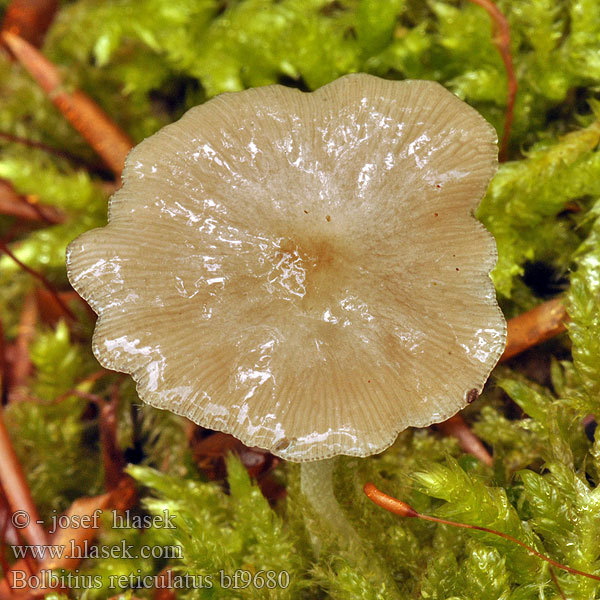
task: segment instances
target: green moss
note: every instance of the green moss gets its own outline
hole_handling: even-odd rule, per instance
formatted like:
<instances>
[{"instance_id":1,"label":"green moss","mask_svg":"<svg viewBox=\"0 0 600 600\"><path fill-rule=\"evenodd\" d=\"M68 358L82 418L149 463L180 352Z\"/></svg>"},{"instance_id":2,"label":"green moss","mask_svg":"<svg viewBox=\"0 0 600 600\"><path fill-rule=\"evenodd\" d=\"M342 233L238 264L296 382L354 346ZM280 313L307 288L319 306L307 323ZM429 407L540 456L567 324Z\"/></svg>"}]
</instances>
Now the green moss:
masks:
<instances>
[{"instance_id":1,"label":"green moss","mask_svg":"<svg viewBox=\"0 0 600 600\"><path fill-rule=\"evenodd\" d=\"M576 269L572 276L567 298L568 311L571 318L569 326L569 334L573 343L572 351L574 362L573 366L580 385L571 392L580 398L589 412L597 412L600 395L600 202L596 202L589 211L589 218L594 223L591 232L574 254Z\"/></svg>"},{"instance_id":2,"label":"green moss","mask_svg":"<svg viewBox=\"0 0 600 600\"><path fill-rule=\"evenodd\" d=\"M210 587L181 591L182 597L196 598L225 597L234 581L228 582L227 577L239 573L239 588L236 592L242 598L296 598L303 587L303 574L308 567L305 555L297 550L293 534L288 531L280 517L272 510L256 484L252 483L245 469L237 459L230 457L227 462L230 495L225 494L217 484L170 476L139 466L129 468L129 473L152 492L153 496L145 498L144 505L152 514L163 515L164 511L173 516L174 530L163 530L163 539L180 546L182 558L174 564L174 569L181 575L203 576ZM258 591L256 586L248 586L241 581L248 573L273 578L286 584L275 588Z\"/></svg>"},{"instance_id":3,"label":"green moss","mask_svg":"<svg viewBox=\"0 0 600 600\"><path fill-rule=\"evenodd\" d=\"M499 255L498 263L492 275L499 294L510 296L515 276L523 275L523 263L541 258L552 259L568 264L580 241L572 232L560 232L561 222L559 216L567 203L588 196L595 197L600 194L600 155L598 148L600 137L600 123L597 121L585 129L569 133L555 143L543 145L529 152L526 159L503 164L494 178L478 211L478 216L496 237Z\"/></svg>"},{"instance_id":4,"label":"green moss","mask_svg":"<svg viewBox=\"0 0 600 600\"><path fill-rule=\"evenodd\" d=\"M509 20L518 92L508 159L499 169L477 214L497 239L499 258L492 278L508 317L542 302L548 296L524 274L528 265L541 264L564 292L570 317L568 334L541 348L528 365L518 361L497 370L483 395L464 416L495 456L494 468L485 467L461 451L455 441L430 430L404 432L387 452L368 459L342 459L334 477L337 499L363 544L351 552L317 523L300 491L297 465L281 465L275 475L286 482L287 497L272 508L237 460L229 458L227 486L205 481L191 460L184 419L140 405L133 384L112 375L95 383L81 381L98 367L89 350L93 320L75 303L79 324L37 325L29 351L34 369L28 384L28 400L5 408L5 417L42 517L47 518L77 498L102 491L102 474L97 417L86 401L75 396L56 399L73 387L108 397L113 385L119 386L118 445L138 464L129 471L139 483L144 511L176 514L176 529L114 530L105 522L99 543L111 546L124 539L136 549L145 544L182 549L181 559L126 560L114 557L82 563L81 573L100 576L102 584L93 590L73 590L81 598L109 598L120 592L106 583L111 574L157 575L167 564L177 573L213 577L214 585L182 591L181 598L389 598L394 586L403 598L531 599L558 596L548 566L519 547L487 534L393 516L370 503L360 489L367 479L426 513L499 529L576 568L598 572L600 442L588 439L581 422L589 414L597 415L600 390L600 125L598 119L600 6L596 0L500 0L497 4ZM222 92L277 82L312 90L348 72L363 71L394 79L421 78L439 81L479 110L502 133L506 106L506 75L487 12L468 0L184 0L64 1L47 37L43 51L60 66L67 88L83 88L137 141L179 117L186 109ZM63 151L62 155L0 139L0 178L65 214L65 222L51 227L23 225L11 217L0 216L0 232L19 258L65 290L64 247L81 232L106 223L107 171L23 69L0 55L0 130ZM6 257L0 257L0 315L9 347L16 341L23 300L38 283ZM226 589L218 574L231 575L237 571L254 575L264 570L290 574L287 587ZM593 598L600 594L597 582L555 571L566 597ZM152 589L125 584L123 597L152 598Z\"/></svg>"},{"instance_id":5,"label":"green moss","mask_svg":"<svg viewBox=\"0 0 600 600\"><path fill-rule=\"evenodd\" d=\"M102 483L101 478L102 470L99 460L99 454L92 424L82 418L86 403L78 398L71 397L59 403L48 403L33 399L13 404L4 411L5 419L18 455L25 472L36 504L42 517L47 520L56 512L61 513L77 498L99 493Z\"/></svg>"}]
</instances>

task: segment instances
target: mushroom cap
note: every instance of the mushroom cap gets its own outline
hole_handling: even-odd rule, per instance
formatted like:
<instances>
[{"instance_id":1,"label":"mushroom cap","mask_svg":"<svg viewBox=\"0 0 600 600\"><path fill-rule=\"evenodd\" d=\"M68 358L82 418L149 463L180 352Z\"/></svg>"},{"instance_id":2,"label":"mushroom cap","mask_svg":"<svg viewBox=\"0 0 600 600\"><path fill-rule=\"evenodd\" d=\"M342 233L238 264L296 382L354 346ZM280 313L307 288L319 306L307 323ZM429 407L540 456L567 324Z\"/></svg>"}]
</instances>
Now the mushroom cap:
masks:
<instances>
[{"instance_id":1,"label":"mushroom cap","mask_svg":"<svg viewBox=\"0 0 600 600\"><path fill-rule=\"evenodd\" d=\"M385 450L407 426L421 427L448 419L481 389L505 347L506 327L489 274L497 259L494 239L472 215L497 167L496 132L477 112L436 83L427 81L389 81L361 73L343 77L309 94L277 85L224 94L188 111L182 118L139 144L127 157L123 186L111 199L108 226L85 233L68 246L67 259L70 282L99 315L93 343L95 355L104 367L132 374L144 402L183 415L202 426L231 433L249 446L258 446L291 461L317 460L340 454L365 456Z\"/></svg>"}]
</instances>

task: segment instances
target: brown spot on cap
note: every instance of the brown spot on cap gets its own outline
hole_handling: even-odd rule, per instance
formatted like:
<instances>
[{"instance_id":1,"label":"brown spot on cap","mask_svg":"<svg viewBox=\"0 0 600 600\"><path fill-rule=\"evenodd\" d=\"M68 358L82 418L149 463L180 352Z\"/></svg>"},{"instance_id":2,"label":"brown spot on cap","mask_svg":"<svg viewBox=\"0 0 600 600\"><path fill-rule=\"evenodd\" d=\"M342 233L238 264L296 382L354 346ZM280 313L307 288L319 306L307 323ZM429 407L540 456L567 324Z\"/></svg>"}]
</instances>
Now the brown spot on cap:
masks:
<instances>
[{"instance_id":1,"label":"brown spot on cap","mask_svg":"<svg viewBox=\"0 0 600 600\"><path fill-rule=\"evenodd\" d=\"M479 393L477 389L473 387L467 394L466 400L469 405L473 402L479 397Z\"/></svg>"},{"instance_id":2,"label":"brown spot on cap","mask_svg":"<svg viewBox=\"0 0 600 600\"><path fill-rule=\"evenodd\" d=\"M279 441L272 447L271 451L275 454L285 451L290 445L291 441L285 438L283 438L283 439Z\"/></svg>"}]
</instances>

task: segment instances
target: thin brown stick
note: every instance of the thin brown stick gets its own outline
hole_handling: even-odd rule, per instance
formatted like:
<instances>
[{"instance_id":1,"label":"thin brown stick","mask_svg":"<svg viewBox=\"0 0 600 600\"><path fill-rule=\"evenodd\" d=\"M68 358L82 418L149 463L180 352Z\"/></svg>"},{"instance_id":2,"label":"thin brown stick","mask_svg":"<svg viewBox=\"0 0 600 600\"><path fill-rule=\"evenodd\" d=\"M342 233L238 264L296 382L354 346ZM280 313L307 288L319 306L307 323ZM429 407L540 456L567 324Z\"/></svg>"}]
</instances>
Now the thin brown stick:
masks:
<instances>
[{"instance_id":1,"label":"thin brown stick","mask_svg":"<svg viewBox=\"0 0 600 600\"><path fill-rule=\"evenodd\" d=\"M0 317L0 406L2 406L8 401L8 367L6 347L6 343L2 319Z\"/></svg>"},{"instance_id":2,"label":"thin brown stick","mask_svg":"<svg viewBox=\"0 0 600 600\"><path fill-rule=\"evenodd\" d=\"M34 46L41 47L46 33L52 22L58 7L58 0L12 0L6 10L2 24L2 30L14 33L26 40Z\"/></svg>"},{"instance_id":3,"label":"thin brown stick","mask_svg":"<svg viewBox=\"0 0 600 600\"><path fill-rule=\"evenodd\" d=\"M466 452L477 458L486 465L493 466L493 459L481 441L472 431L459 413L444 422L436 424L436 428L446 434L456 438L461 448Z\"/></svg>"},{"instance_id":4,"label":"thin brown stick","mask_svg":"<svg viewBox=\"0 0 600 600\"><path fill-rule=\"evenodd\" d=\"M12 525L11 520L12 512L9 505L3 490L0 485L0 563L3 573L8 573L11 567L7 555L7 547L14 545L18 545L20 542L17 532ZM2 597L1 592L0 597Z\"/></svg>"},{"instance_id":5,"label":"thin brown stick","mask_svg":"<svg viewBox=\"0 0 600 600\"><path fill-rule=\"evenodd\" d=\"M557 577L552 566L549 566L549 569L550 575L556 587L559 594L563 600L567 600L567 598L562 589L560 585Z\"/></svg>"},{"instance_id":6,"label":"thin brown stick","mask_svg":"<svg viewBox=\"0 0 600 600\"><path fill-rule=\"evenodd\" d=\"M91 542L97 535L101 526L100 515L111 503L111 493L106 493L99 496L91 497L83 497L74 501L65 514L69 518L62 521L68 526L59 528L52 536L52 544L70 549L80 549L80 552L76 552L72 555L67 553L59 558L46 558L40 568L45 569L75 569L81 561L83 547ZM77 526L83 517L86 527Z\"/></svg>"},{"instance_id":7,"label":"thin brown stick","mask_svg":"<svg viewBox=\"0 0 600 600\"><path fill-rule=\"evenodd\" d=\"M112 492L93 497L83 497L74 501L65 514L67 518L63 520L57 521L58 529L51 535L51 545L58 547L65 547L65 552L59 557L52 557L48 555L39 565L31 565L28 569L29 574L34 575L43 570L58 570L62 569L75 570L80 563L87 550L93 543L101 529L101 516L103 511L114 504L115 498ZM6 598L1 593L9 588L12 578L12 572L9 571L0 583L0 599ZM16 598L27 600L34 598L38 590L27 588L18 590L23 595ZM131 500L133 496L121 487L117 492ZM17 563L12 571L21 570L21 566ZM86 526L80 526L82 522Z\"/></svg>"},{"instance_id":8,"label":"thin brown stick","mask_svg":"<svg viewBox=\"0 0 600 600\"><path fill-rule=\"evenodd\" d=\"M17 144L23 145L41 150L45 152L72 162L76 165L84 167L89 171L93 172L104 171L106 170L103 164L99 163L90 164L85 158L78 156L66 151L49 145L44 143L35 141L30 139L4 132L0 132L0 140L5 140Z\"/></svg>"},{"instance_id":9,"label":"thin brown stick","mask_svg":"<svg viewBox=\"0 0 600 600\"><path fill-rule=\"evenodd\" d=\"M123 455L119 448L118 442L117 423L117 412L120 401L119 389L118 385L111 386L111 400L108 402L103 399L99 406L100 413L99 418L99 423L100 437L104 469L105 485L108 490L112 490L116 488L122 478L125 465L125 460Z\"/></svg>"},{"instance_id":10,"label":"thin brown stick","mask_svg":"<svg viewBox=\"0 0 600 600\"><path fill-rule=\"evenodd\" d=\"M12 511L5 494L4 490L0 484L0 512L2 523L2 532L1 541L6 544L13 545L17 545L20 543L20 539L18 531L13 525L11 519L12 515Z\"/></svg>"},{"instance_id":11,"label":"thin brown stick","mask_svg":"<svg viewBox=\"0 0 600 600\"><path fill-rule=\"evenodd\" d=\"M70 517L64 521L68 525L64 528L59 527L52 537L50 542L55 546L64 546L67 551L59 558L52 558L48 556L40 565L33 564L29 561L21 560L13 565L12 571L5 573L5 578L0 581L0 600L10 599L19 600L32 600L40 590L28 588L18 591L20 595L16 595L16 590L11 595L11 585L15 571L26 571L27 575L39 574L40 569L51 569L58 570L63 569L74 570L79 564L85 554L85 549L91 547L101 528L96 526L96 520L99 526L101 521L94 516L110 507L122 512L129 509L137 503L134 480L125 475L112 492L93 497L85 497L75 500L66 513ZM91 526L81 527L82 522ZM75 550L74 554L69 553L71 549ZM57 524L62 525L62 521Z\"/></svg>"},{"instance_id":12,"label":"thin brown stick","mask_svg":"<svg viewBox=\"0 0 600 600\"><path fill-rule=\"evenodd\" d=\"M0 412L0 482L5 492L7 500L13 512L13 518L18 519L13 523L19 527L22 534L29 544L36 545L48 544L48 537L43 527L28 484L4 422L3 408Z\"/></svg>"},{"instance_id":13,"label":"thin brown stick","mask_svg":"<svg viewBox=\"0 0 600 600\"><path fill-rule=\"evenodd\" d=\"M48 281L44 275L36 271L18 259L12 252L4 242L0 241L0 251L2 251L6 254L18 265L25 271L40 281L51 294L63 310L65 315L72 320L75 321L76 317L57 292L52 284Z\"/></svg>"},{"instance_id":14,"label":"thin brown stick","mask_svg":"<svg viewBox=\"0 0 600 600\"><path fill-rule=\"evenodd\" d=\"M34 294L30 292L25 297L18 328L17 338L14 348L14 356L12 362L11 375L9 383L10 387L8 394L8 402L14 402L23 398L23 390L31 373L32 367L29 349L32 340L34 336L38 315L37 306Z\"/></svg>"},{"instance_id":15,"label":"thin brown stick","mask_svg":"<svg viewBox=\"0 0 600 600\"><path fill-rule=\"evenodd\" d=\"M0 179L0 214L11 216L32 221L44 222L48 224L56 224L64 221L64 215L54 207L45 205L38 203L36 198L32 196L25 196L16 192L10 183Z\"/></svg>"},{"instance_id":16,"label":"thin brown stick","mask_svg":"<svg viewBox=\"0 0 600 600\"><path fill-rule=\"evenodd\" d=\"M7 558L6 551L7 545L6 540L10 523L10 512L7 505L6 510L2 510L1 515L2 519L0 523L0 564L3 573L7 573L10 569L10 564ZM4 500L3 496L1 500Z\"/></svg>"},{"instance_id":17,"label":"thin brown stick","mask_svg":"<svg viewBox=\"0 0 600 600\"><path fill-rule=\"evenodd\" d=\"M60 320L65 318L65 314L63 308L57 303L55 297L44 287L40 286L35 289L36 300L40 314L40 320L54 329ZM87 304L73 289L57 292L61 299L68 305L72 302L76 302L88 308Z\"/></svg>"},{"instance_id":18,"label":"thin brown stick","mask_svg":"<svg viewBox=\"0 0 600 600\"><path fill-rule=\"evenodd\" d=\"M153 600L176 600L176 594L175 590L170 587L166 587L166 584L169 578L169 574L171 571L171 567L165 567L158 575L156 578L157 586L154 592L153 596Z\"/></svg>"},{"instance_id":19,"label":"thin brown stick","mask_svg":"<svg viewBox=\"0 0 600 600\"><path fill-rule=\"evenodd\" d=\"M51 100L73 126L86 140L93 149L118 178L121 174L127 155L133 146L133 142L91 98L77 90L70 92L65 91L58 69L33 46L17 35L5 32L0 37L13 54L48 95Z\"/></svg>"},{"instance_id":20,"label":"thin brown stick","mask_svg":"<svg viewBox=\"0 0 600 600\"><path fill-rule=\"evenodd\" d=\"M525 313L513 318L508 321L507 342L504 352L500 358L500 362L505 362L516 355L561 333L566 330L567 312L561 298L554 298Z\"/></svg>"},{"instance_id":21,"label":"thin brown stick","mask_svg":"<svg viewBox=\"0 0 600 600\"><path fill-rule=\"evenodd\" d=\"M54 400L55 403L61 401L67 397L74 396L88 401L98 406L100 406L104 400L101 396L93 393L75 389L72 389L67 392L61 395Z\"/></svg>"},{"instance_id":22,"label":"thin brown stick","mask_svg":"<svg viewBox=\"0 0 600 600\"><path fill-rule=\"evenodd\" d=\"M110 491L115 489L123 479L123 470L125 466L125 459L118 445L117 422L117 411L120 400L119 388L116 384L111 387L111 400L109 401L97 394L76 389L72 389L59 396L53 402L58 402L69 396L75 396L86 400L96 405L99 411L99 429L105 480L105 487ZM108 372L104 371L94 374L83 381L94 381Z\"/></svg>"},{"instance_id":23,"label":"thin brown stick","mask_svg":"<svg viewBox=\"0 0 600 600\"><path fill-rule=\"evenodd\" d=\"M76 396L81 397L94 403L96 403L102 398L95 394L78 390L78 387L85 383L93 383L105 376L110 374L110 371L104 370L97 371L87 376L78 382L75 387L56 397L53 401L53 403L58 403L71 396Z\"/></svg>"},{"instance_id":24,"label":"thin brown stick","mask_svg":"<svg viewBox=\"0 0 600 600\"><path fill-rule=\"evenodd\" d=\"M369 482L364 485L363 491L371 501L388 511L403 517L418 518L454 527L475 530L495 535L519 545L535 556L545 561L555 567L573 574L583 576L595 580L600 581L600 576L582 571L573 568L562 564L542 554L527 544L508 534L485 527L457 522L443 519L419 513L407 504L393 497L386 494L380 490L373 484Z\"/></svg>"},{"instance_id":25,"label":"thin brown stick","mask_svg":"<svg viewBox=\"0 0 600 600\"><path fill-rule=\"evenodd\" d=\"M507 77L507 102L505 114L505 119L499 154L499 161L505 161L507 157L508 146L514 114L514 107L518 86L513 63L512 55L510 49L510 28L507 19L491 0L469 0L483 8L488 14L492 20L494 27L494 42L503 61Z\"/></svg>"},{"instance_id":26,"label":"thin brown stick","mask_svg":"<svg viewBox=\"0 0 600 600\"><path fill-rule=\"evenodd\" d=\"M21 574L25 573L26 578L37 571L37 565L31 563L31 561L28 556L28 559L21 559L14 563L10 571L4 573L4 578L0 582L0 600L32 600L36 597L31 589L32 594L25 593L21 593L14 589L13 585L15 582L15 574L23 575Z\"/></svg>"}]
</instances>

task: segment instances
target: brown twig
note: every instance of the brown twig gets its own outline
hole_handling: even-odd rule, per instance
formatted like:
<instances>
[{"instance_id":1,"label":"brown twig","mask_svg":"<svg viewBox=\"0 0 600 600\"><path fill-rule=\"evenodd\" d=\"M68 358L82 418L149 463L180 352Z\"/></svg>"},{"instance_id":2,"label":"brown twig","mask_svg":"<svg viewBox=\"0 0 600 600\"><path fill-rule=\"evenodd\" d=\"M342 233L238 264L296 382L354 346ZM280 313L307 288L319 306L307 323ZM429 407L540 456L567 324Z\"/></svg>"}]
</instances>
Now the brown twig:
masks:
<instances>
[{"instance_id":1,"label":"brown twig","mask_svg":"<svg viewBox=\"0 0 600 600\"><path fill-rule=\"evenodd\" d=\"M5 492L9 504L13 512L13 517L19 511L15 526L19 526L24 538L32 545L43 545L48 543L48 537L44 529L31 495L30 489L15 451L4 422L3 408L0 412L0 482Z\"/></svg>"},{"instance_id":2,"label":"brown twig","mask_svg":"<svg viewBox=\"0 0 600 600\"><path fill-rule=\"evenodd\" d=\"M133 480L129 477L123 477L116 488L111 492L92 497L85 497L75 500L66 513L71 518L56 522L59 526L51 539L51 545L56 546L62 546L67 550L59 557L54 557L47 556L38 566L22 561L17 562L0 583L0 600L8 599L15 600L32 600L40 590L30 588L19 590L20 595L11 594L11 584L15 572L24 570L29 575L37 574L42 569L47 570L76 569L85 554L86 549L92 545L100 530L100 514L109 507L122 511L131 508L136 502L135 486ZM60 526L64 523L68 524L64 528ZM81 526L82 522L90 526Z\"/></svg>"},{"instance_id":3,"label":"brown twig","mask_svg":"<svg viewBox=\"0 0 600 600\"><path fill-rule=\"evenodd\" d=\"M0 600L32 600L36 597L33 589L23 593L14 589L15 581L15 574L24 575L27 577L37 572L37 566L29 559L21 559L11 565L11 570L4 573L4 578L0 582Z\"/></svg>"},{"instance_id":4,"label":"brown twig","mask_svg":"<svg viewBox=\"0 0 600 600\"><path fill-rule=\"evenodd\" d=\"M47 280L45 276L22 262L12 252L4 242L0 241L0 251L2 251L6 254L18 265L25 271L40 281L45 288L51 293L58 304L63 310L65 315L72 320L75 321L76 317L57 292L52 284Z\"/></svg>"},{"instance_id":5,"label":"brown twig","mask_svg":"<svg viewBox=\"0 0 600 600\"><path fill-rule=\"evenodd\" d=\"M74 396L88 401L96 405L100 405L104 401L102 397L96 394L76 389L72 389L57 397L54 401L54 403L61 401L67 397Z\"/></svg>"},{"instance_id":6,"label":"brown twig","mask_svg":"<svg viewBox=\"0 0 600 600\"><path fill-rule=\"evenodd\" d=\"M16 544L20 543L18 537L12 538L15 532L11 530L11 518L12 512L4 495L3 491L0 486L0 564L3 573L7 573L10 569L10 565L6 553L6 549L8 545Z\"/></svg>"},{"instance_id":7,"label":"brown twig","mask_svg":"<svg viewBox=\"0 0 600 600\"><path fill-rule=\"evenodd\" d=\"M518 354L559 334L566 330L567 312L561 298L554 298L525 313L513 318L508 321L507 342L504 352L499 361L504 362Z\"/></svg>"},{"instance_id":8,"label":"brown twig","mask_svg":"<svg viewBox=\"0 0 600 600\"><path fill-rule=\"evenodd\" d=\"M2 532L0 540L3 544L18 545L20 542L18 531L13 525L11 519L13 511L12 511L5 494L4 490L0 484L0 527Z\"/></svg>"},{"instance_id":9,"label":"brown twig","mask_svg":"<svg viewBox=\"0 0 600 600\"><path fill-rule=\"evenodd\" d=\"M62 521L67 527L57 529L52 538L52 545L63 546L69 549L82 549L97 536L101 524L99 518L101 514L110 504L112 496L110 492L94 497L83 497L74 501L65 514L69 518ZM59 558L48 558L44 560L40 568L45 569L75 569L81 561L80 556L84 553L75 551L73 554L67 553ZM84 527L78 525L84 517L84 524L89 525Z\"/></svg>"},{"instance_id":10,"label":"brown twig","mask_svg":"<svg viewBox=\"0 0 600 600\"><path fill-rule=\"evenodd\" d=\"M20 36L36 47L41 47L46 33L54 18L58 5L58 0L12 0L6 10L2 24L2 31L7 31Z\"/></svg>"},{"instance_id":11,"label":"brown twig","mask_svg":"<svg viewBox=\"0 0 600 600\"><path fill-rule=\"evenodd\" d=\"M176 593L174 589L166 585L168 581L171 570L170 567L165 567L158 575L156 579L158 587L155 590L153 596L153 600L176 600Z\"/></svg>"},{"instance_id":12,"label":"brown twig","mask_svg":"<svg viewBox=\"0 0 600 600\"><path fill-rule=\"evenodd\" d=\"M562 564L544 555L537 551L532 547L508 534L485 527L457 522L447 520L419 513L406 503L386 494L378 489L374 484L369 482L364 485L364 492L370 500L382 508L402 517L417 518L455 527L480 531L498 536L519 545L535 556L545 561L555 567L573 574L600 581L600 576L575 569Z\"/></svg>"},{"instance_id":13,"label":"brown twig","mask_svg":"<svg viewBox=\"0 0 600 600\"><path fill-rule=\"evenodd\" d=\"M32 366L29 352L29 348L34 335L38 316L37 307L34 294L30 292L25 297L24 303L18 328L18 332L16 340L11 368L11 376L9 382L10 388L8 392L8 402L14 402L22 399L23 391L26 387L27 380L31 374Z\"/></svg>"},{"instance_id":14,"label":"brown twig","mask_svg":"<svg viewBox=\"0 0 600 600\"><path fill-rule=\"evenodd\" d=\"M6 341L5 339L3 323L0 317L0 406L4 406L8 399L8 369Z\"/></svg>"},{"instance_id":15,"label":"brown twig","mask_svg":"<svg viewBox=\"0 0 600 600\"><path fill-rule=\"evenodd\" d=\"M5 140L14 143L38 149L71 162L78 166L85 167L88 172L103 173L106 171L106 167L99 162L91 164L84 158L73 154L67 151L59 149L44 143L32 140L4 132L0 132L0 140Z\"/></svg>"},{"instance_id":16,"label":"brown twig","mask_svg":"<svg viewBox=\"0 0 600 600\"><path fill-rule=\"evenodd\" d=\"M102 454L104 469L105 485L108 490L112 490L116 488L123 476L123 469L125 466L125 459L118 445L117 424L117 412L120 401L119 388L116 384L111 387L111 399L108 403L103 397L99 405L99 425Z\"/></svg>"},{"instance_id":17,"label":"brown twig","mask_svg":"<svg viewBox=\"0 0 600 600\"><path fill-rule=\"evenodd\" d=\"M510 28L507 19L491 0L469 0L483 8L488 14L492 20L494 28L494 42L503 61L507 77L507 102L505 114L505 119L499 154L500 161L505 161L507 157L508 146L514 113L514 107L518 86L514 68L512 56L510 48Z\"/></svg>"},{"instance_id":18,"label":"brown twig","mask_svg":"<svg viewBox=\"0 0 600 600\"><path fill-rule=\"evenodd\" d=\"M71 396L76 396L81 397L94 403L96 403L101 397L95 394L94 394L76 389L83 384L88 383L93 383L105 376L110 374L112 372L102 369L87 376L78 382L75 387L58 396L54 399L53 403L57 403Z\"/></svg>"},{"instance_id":19,"label":"brown twig","mask_svg":"<svg viewBox=\"0 0 600 600\"><path fill-rule=\"evenodd\" d=\"M41 321L55 328L59 320L64 319L65 315L63 308L57 302L55 297L44 287L39 286L35 290L35 294ZM73 301L84 303L83 299L72 289L67 291L56 291L60 298L67 304Z\"/></svg>"},{"instance_id":20,"label":"brown twig","mask_svg":"<svg viewBox=\"0 0 600 600\"><path fill-rule=\"evenodd\" d=\"M276 482L270 475L271 471L279 464L279 459L264 449L247 447L241 441L229 434L221 432L210 432L190 422L187 433L193 457L196 464L209 480L223 480L226 476L226 456L230 453L236 454L252 478L256 479L264 495L271 503L285 496L285 489Z\"/></svg>"},{"instance_id":21,"label":"brown twig","mask_svg":"<svg viewBox=\"0 0 600 600\"><path fill-rule=\"evenodd\" d=\"M9 182L0 179L0 214L11 216L31 221L44 222L48 224L56 224L64 221L64 215L53 207L37 203L37 198L30 196L26 196L17 193Z\"/></svg>"},{"instance_id":22,"label":"brown twig","mask_svg":"<svg viewBox=\"0 0 600 600\"><path fill-rule=\"evenodd\" d=\"M466 452L477 458L486 465L493 466L493 459L479 438L473 433L464 420L460 413L443 422L435 426L446 435L450 435L456 438L461 448Z\"/></svg>"},{"instance_id":23,"label":"brown twig","mask_svg":"<svg viewBox=\"0 0 600 600\"><path fill-rule=\"evenodd\" d=\"M9 49L48 95L51 100L73 126L86 140L94 150L117 177L121 174L126 157L133 146L133 142L90 97L78 90L69 93L64 89L62 79L56 66L47 59L33 46L17 35L6 32L2 34L2 39Z\"/></svg>"},{"instance_id":24,"label":"brown twig","mask_svg":"<svg viewBox=\"0 0 600 600\"><path fill-rule=\"evenodd\" d=\"M552 566L549 566L549 571L552 579L559 593L559 594L563 600L567 600L567 598L562 589L560 585L557 577Z\"/></svg>"},{"instance_id":25,"label":"brown twig","mask_svg":"<svg viewBox=\"0 0 600 600\"><path fill-rule=\"evenodd\" d=\"M123 470L125 466L125 459L118 446L117 423L117 411L120 401L119 388L116 384L111 387L111 400L109 401L97 394L76 389L72 389L57 397L53 402L58 402L70 396L75 396L86 400L92 403L99 409L99 428L105 479L105 487L110 491L115 489L120 483L123 478ZM83 381L95 381L109 372L101 371L91 375Z\"/></svg>"}]
</instances>

